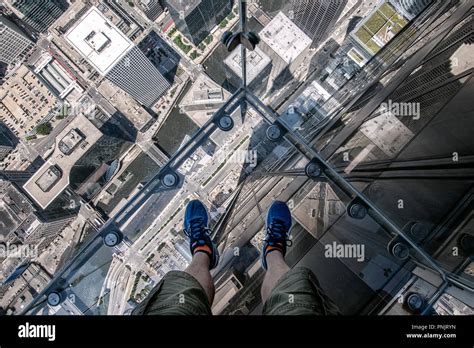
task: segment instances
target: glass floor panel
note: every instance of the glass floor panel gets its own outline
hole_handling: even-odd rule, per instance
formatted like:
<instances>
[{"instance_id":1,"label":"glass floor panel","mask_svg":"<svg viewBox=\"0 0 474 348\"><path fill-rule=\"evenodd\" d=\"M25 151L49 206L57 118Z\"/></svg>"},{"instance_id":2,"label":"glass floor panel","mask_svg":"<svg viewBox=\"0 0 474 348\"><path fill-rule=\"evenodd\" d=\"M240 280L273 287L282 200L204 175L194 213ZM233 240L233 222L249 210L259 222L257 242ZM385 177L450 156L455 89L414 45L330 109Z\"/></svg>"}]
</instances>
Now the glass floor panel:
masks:
<instances>
[{"instance_id":1,"label":"glass floor panel","mask_svg":"<svg viewBox=\"0 0 474 348\"><path fill-rule=\"evenodd\" d=\"M160 113L168 112L164 104L156 108L158 122L136 136L135 144L144 154L144 179L133 183L130 194L118 203L98 205L109 219L97 225L48 284L23 309L23 313L38 315L129 315L169 270L185 270L192 258L182 228L186 204L193 199L202 200L209 209L212 234L221 255L219 266L211 272L217 289L212 309L214 314L261 314L260 288L264 276L259 257L265 230L266 211L274 200L286 201L293 215L292 241L286 259L290 267L308 267L315 273L325 291L344 314L406 314L406 296L414 292L422 294L427 304L421 314L434 314L441 297L454 293L453 287L466 290L462 302L474 309L474 256L460 249L460 237L472 233L474 196L472 96L474 83L472 9L467 2L433 2L413 16L386 2L351 1L329 2L337 15L331 24L338 30L308 37L315 29L301 24L314 9L308 1L253 1L236 1L231 13L196 45L183 33L159 31L156 23L148 29L157 31L141 45L146 48L159 38L181 52L172 59L180 61L170 95L179 95L179 102L170 105L170 117L163 120ZM219 40L226 30L253 32L260 38L254 51L248 36L231 52ZM217 87L225 89L218 107L213 108L209 99L201 104L206 111L196 117L191 115L201 89Z\"/></svg>"}]
</instances>

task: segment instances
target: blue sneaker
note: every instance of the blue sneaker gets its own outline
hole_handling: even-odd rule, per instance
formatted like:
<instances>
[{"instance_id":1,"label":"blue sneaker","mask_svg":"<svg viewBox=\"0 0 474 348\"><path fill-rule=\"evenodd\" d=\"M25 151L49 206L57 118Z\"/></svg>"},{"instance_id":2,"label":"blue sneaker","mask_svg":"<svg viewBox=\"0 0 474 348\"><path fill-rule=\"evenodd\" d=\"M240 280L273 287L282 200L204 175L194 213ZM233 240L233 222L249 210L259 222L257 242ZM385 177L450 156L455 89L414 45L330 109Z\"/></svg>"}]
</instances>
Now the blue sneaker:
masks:
<instances>
[{"instance_id":1,"label":"blue sneaker","mask_svg":"<svg viewBox=\"0 0 474 348\"><path fill-rule=\"evenodd\" d=\"M266 257L268 253L278 249L285 257L286 251L286 247L292 244L291 240L289 239L292 222L291 212L285 202L278 201L274 201L268 211L266 221L266 236L262 247L261 262L262 266L266 271L267 267Z\"/></svg>"},{"instance_id":2,"label":"blue sneaker","mask_svg":"<svg viewBox=\"0 0 474 348\"><path fill-rule=\"evenodd\" d=\"M191 254L193 255L197 252L204 252L210 257L210 264L209 269L212 269L217 266L219 258L218 250L215 244L211 239L209 227L209 217L207 209L201 201L197 200L193 200L188 203L186 208L184 220L184 234L189 237Z\"/></svg>"}]
</instances>

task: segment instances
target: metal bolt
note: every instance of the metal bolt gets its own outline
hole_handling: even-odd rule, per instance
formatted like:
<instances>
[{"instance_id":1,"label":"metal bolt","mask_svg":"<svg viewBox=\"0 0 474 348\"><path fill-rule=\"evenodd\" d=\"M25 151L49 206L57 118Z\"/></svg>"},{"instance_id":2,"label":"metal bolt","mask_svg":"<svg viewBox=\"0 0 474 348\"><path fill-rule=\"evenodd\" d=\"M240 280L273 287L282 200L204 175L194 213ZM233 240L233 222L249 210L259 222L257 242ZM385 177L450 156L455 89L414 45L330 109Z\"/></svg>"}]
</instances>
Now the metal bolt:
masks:
<instances>
[{"instance_id":1,"label":"metal bolt","mask_svg":"<svg viewBox=\"0 0 474 348\"><path fill-rule=\"evenodd\" d=\"M280 139L281 135L281 131L279 126L275 125L271 125L266 131L267 138L271 141L276 141Z\"/></svg>"}]
</instances>

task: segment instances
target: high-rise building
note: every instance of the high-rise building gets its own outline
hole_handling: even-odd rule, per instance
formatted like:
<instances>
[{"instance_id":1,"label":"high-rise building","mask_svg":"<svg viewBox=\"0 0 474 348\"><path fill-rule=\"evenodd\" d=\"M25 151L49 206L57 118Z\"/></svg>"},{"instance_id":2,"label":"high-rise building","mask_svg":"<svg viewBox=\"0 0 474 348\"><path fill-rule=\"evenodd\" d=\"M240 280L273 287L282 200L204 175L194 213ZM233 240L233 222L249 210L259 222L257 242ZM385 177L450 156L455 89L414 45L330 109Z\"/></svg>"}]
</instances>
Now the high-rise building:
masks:
<instances>
[{"instance_id":1,"label":"high-rise building","mask_svg":"<svg viewBox=\"0 0 474 348\"><path fill-rule=\"evenodd\" d=\"M13 150L13 146L10 145L12 144L6 143L4 141L5 139L3 135L0 132L0 161L1 161Z\"/></svg>"},{"instance_id":2,"label":"high-rise building","mask_svg":"<svg viewBox=\"0 0 474 348\"><path fill-rule=\"evenodd\" d=\"M303 72L308 69L310 61L307 58L307 53L311 45L312 40L283 13L279 12L259 33L261 40L258 46L271 60L273 66L270 77L269 87L276 87L279 83L284 83L293 75Z\"/></svg>"},{"instance_id":3,"label":"high-rise building","mask_svg":"<svg viewBox=\"0 0 474 348\"><path fill-rule=\"evenodd\" d=\"M312 47L316 47L322 43L328 36L333 28L338 19L341 15L348 2L347 0L320 0L316 1L312 0L260 0L259 2L261 7L264 12L273 17L280 11L290 18L302 31L312 39Z\"/></svg>"},{"instance_id":4,"label":"high-rise building","mask_svg":"<svg viewBox=\"0 0 474 348\"><path fill-rule=\"evenodd\" d=\"M68 7L68 2L64 0L45 0L41 1L19 0L13 2L13 6L23 14L23 21L34 29L40 32L45 32L65 11Z\"/></svg>"},{"instance_id":5,"label":"high-rise building","mask_svg":"<svg viewBox=\"0 0 474 348\"><path fill-rule=\"evenodd\" d=\"M32 47L33 43L15 24L4 16L0 16L0 34L2 38L0 42L0 61L10 64L16 60L21 59L28 49Z\"/></svg>"},{"instance_id":6,"label":"high-rise building","mask_svg":"<svg viewBox=\"0 0 474 348\"><path fill-rule=\"evenodd\" d=\"M38 246L39 253L41 252L76 216L75 212L64 210L59 210L55 212L51 211L48 215L48 219L45 219L41 213L36 212L25 220L14 233L17 238L24 244L34 244Z\"/></svg>"},{"instance_id":7,"label":"high-rise building","mask_svg":"<svg viewBox=\"0 0 474 348\"><path fill-rule=\"evenodd\" d=\"M23 185L23 189L42 209L46 209L69 185L69 179L72 168L76 162L80 160L89 149L102 137L102 133L82 114L78 114L57 136L57 143L47 162L42 165L35 173L28 182Z\"/></svg>"},{"instance_id":8,"label":"high-rise building","mask_svg":"<svg viewBox=\"0 0 474 348\"><path fill-rule=\"evenodd\" d=\"M133 42L102 14L100 10L92 6L65 34L66 41L70 43L87 61L91 66L146 107L151 107L165 92L171 85Z\"/></svg>"},{"instance_id":9,"label":"high-rise building","mask_svg":"<svg viewBox=\"0 0 474 348\"><path fill-rule=\"evenodd\" d=\"M256 47L257 48L253 51L246 50L247 62L247 68L246 72L247 78L247 84L249 88L253 93L258 94L266 91L270 74L272 68L272 64L271 60L260 48ZM240 48L237 48L223 61L226 66L226 74L231 84L236 88L240 87L242 80L242 74L241 61L242 53Z\"/></svg>"},{"instance_id":10,"label":"high-rise building","mask_svg":"<svg viewBox=\"0 0 474 348\"><path fill-rule=\"evenodd\" d=\"M408 19L411 20L424 10L427 6L433 2L433 0L390 0L390 3L401 13Z\"/></svg>"},{"instance_id":11,"label":"high-rise building","mask_svg":"<svg viewBox=\"0 0 474 348\"><path fill-rule=\"evenodd\" d=\"M153 21L155 20L163 13L164 9L162 4L160 0L139 0L138 5L143 11L148 18Z\"/></svg>"},{"instance_id":12,"label":"high-rise building","mask_svg":"<svg viewBox=\"0 0 474 348\"><path fill-rule=\"evenodd\" d=\"M358 54L364 56L359 58L363 61L369 60L375 55L403 29L410 22L389 2L382 2L379 6L374 9L371 13L358 23L356 27L350 34L351 41L357 50Z\"/></svg>"},{"instance_id":13,"label":"high-rise building","mask_svg":"<svg viewBox=\"0 0 474 348\"><path fill-rule=\"evenodd\" d=\"M33 176L34 172L35 171L29 170L24 171L12 170L1 170L0 173L0 180L4 180L17 185L18 186L22 186Z\"/></svg>"},{"instance_id":14,"label":"high-rise building","mask_svg":"<svg viewBox=\"0 0 474 348\"><path fill-rule=\"evenodd\" d=\"M16 144L13 138L11 133L8 129L4 124L0 123L0 161L1 161L15 148Z\"/></svg>"},{"instance_id":15,"label":"high-rise building","mask_svg":"<svg viewBox=\"0 0 474 348\"><path fill-rule=\"evenodd\" d=\"M28 248L31 252L25 253L21 255L10 255L0 260L0 283L8 279L12 280L17 270L42 253L57 236L76 216L75 212L67 209L50 209L46 211L38 210L32 202L14 185L11 182L0 180L0 215L2 218L2 222L0 230L0 237L3 243L7 243Z\"/></svg>"},{"instance_id":16,"label":"high-rise building","mask_svg":"<svg viewBox=\"0 0 474 348\"><path fill-rule=\"evenodd\" d=\"M204 73L198 75L190 89L183 96L179 104L180 111L188 114L197 124L202 125L207 121L209 113L211 114L224 105L230 94L221 86L214 81ZM203 114L203 111L206 117L199 116Z\"/></svg>"},{"instance_id":17,"label":"high-rise building","mask_svg":"<svg viewBox=\"0 0 474 348\"><path fill-rule=\"evenodd\" d=\"M189 247L189 243L183 240L180 240L174 245L176 250L183 256L188 263L190 263L192 259L192 256Z\"/></svg>"},{"instance_id":18,"label":"high-rise building","mask_svg":"<svg viewBox=\"0 0 474 348\"><path fill-rule=\"evenodd\" d=\"M347 4L347 0L322 0L318 1L310 0L291 0L291 8L288 14L289 18L313 40L312 47L316 47L325 40L333 28L336 22Z\"/></svg>"},{"instance_id":19,"label":"high-rise building","mask_svg":"<svg viewBox=\"0 0 474 348\"><path fill-rule=\"evenodd\" d=\"M0 87L4 82L4 78L7 72L8 66L9 65L4 62L0 61Z\"/></svg>"},{"instance_id":20,"label":"high-rise building","mask_svg":"<svg viewBox=\"0 0 474 348\"><path fill-rule=\"evenodd\" d=\"M126 53L127 54L105 75L108 79L139 101L143 105L148 107L152 106L159 97L170 87L169 83L153 65L136 45Z\"/></svg>"},{"instance_id":21,"label":"high-rise building","mask_svg":"<svg viewBox=\"0 0 474 348\"><path fill-rule=\"evenodd\" d=\"M189 40L198 45L203 39L207 37L213 28L217 25L229 14L232 9L233 4L233 0L166 0L167 6L171 16L179 31Z\"/></svg>"}]
</instances>

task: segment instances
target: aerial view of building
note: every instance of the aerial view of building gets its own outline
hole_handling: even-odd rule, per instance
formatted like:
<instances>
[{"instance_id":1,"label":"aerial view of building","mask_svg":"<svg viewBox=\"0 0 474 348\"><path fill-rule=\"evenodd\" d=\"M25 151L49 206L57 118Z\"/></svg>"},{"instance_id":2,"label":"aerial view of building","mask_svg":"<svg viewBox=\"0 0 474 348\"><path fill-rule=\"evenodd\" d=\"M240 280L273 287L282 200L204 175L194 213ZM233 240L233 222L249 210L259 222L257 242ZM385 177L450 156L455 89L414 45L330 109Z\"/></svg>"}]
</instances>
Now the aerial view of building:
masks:
<instances>
[{"instance_id":1,"label":"aerial view of building","mask_svg":"<svg viewBox=\"0 0 474 348\"><path fill-rule=\"evenodd\" d=\"M67 41L101 74L125 91L145 106L152 106L165 92L169 87L169 83L151 63L137 47L96 8L92 7L88 12L83 15L65 35Z\"/></svg>"},{"instance_id":2,"label":"aerial view of building","mask_svg":"<svg viewBox=\"0 0 474 348\"><path fill-rule=\"evenodd\" d=\"M15 140L13 135L10 131L5 125L0 123L0 161L1 161L14 149L16 145Z\"/></svg>"},{"instance_id":3,"label":"aerial view of building","mask_svg":"<svg viewBox=\"0 0 474 348\"><path fill-rule=\"evenodd\" d=\"M298 71L304 72L309 67L308 54L309 49L311 46L312 40L294 23L282 12L279 12L259 33L261 40L259 47L272 61L272 69L270 77L270 83L280 80L286 81L290 76Z\"/></svg>"},{"instance_id":4,"label":"aerial view of building","mask_svg":"<svg viewBox=\"0 0 474 348\"><path fill-rule=\"evenodd\" d=\"M272 68L272 61L265 53L258 48L253 51L247 51L247 82L250 88L254 93L258 94L266 90ZM226 58L224 62L228 69L229 79L237 88L240 85L242 77L241 62L242 53L240 49L236 49Z\"/></svg>"},{"instance_id":5,"label":"aerial view of building","mask_svg":"<svg viewBox=\"0 0 474 348\"><path fill-rule=\"evenodd\" d=\"M25 54L26 51L33 46L33 42L17 27L14 23L4 16L0 16L0 33L2 36L2 40L0 44L0 61L10 64L14 62L20 57Z\"/></svg>"},{"instance_id":6,"label":"aerial view of building","mask_svg":"<svg viewBox=\"0 0 474 348\"><path fill-rule=\"evenodd\" d=\"M47 160L47 161L31 178L23 187L28 194L41 208L45 209L69 184L69 174L72 167L103 134L83 115L77 115L74 120L65 127L62 132L57 135L57 141L54 151Z\"/></svg>"},{"instance_id":7,"label":"aerial view of building","mask_svg":"<svg viewBox=\"0 0 474 348\"><path fill-rule=\"evenodd\" d=\"M13 6L24 16L23 18L24 22L39 32L45 32L66 10L68 6L68 2L64 0L49 0L41 2L18 0L13 0Z\"/></svg>"},{"instance_id":8,"label":"aerial view of building","mask_svg":"<svg viewBox=\"0 0 474 348\"><path fill-rule=\"evenodd\" d=\"M292 347L309 336L302 328L313 327L318 342L357 345L387 343L472 344L470 333L474 311L474 101L474 7L470 0L254 0L58 0L32 1L6 0L0 6L0 60L3 65L0 93L0 314L30 316L12 331L9 321L1 328L5 345L46 340L59 344L153 344L170 341L196 344L196 338L220 345L227 341L245 346L249 342L285 343ZM77 326L65 315L86 316ZM175 319L199 314L217 319ZM260 328L254 338L247 330ZM250 316L235 320L222 316ZM345 334L334 334L335 325ZM150 317L126 319L126 315ZM93 316L111 316L94 321Z\"/></svg>"},{"instance_id":9,"label":"aerial view of building","mask_svg":"<svg viewBox=\"0 0 474 348\"><path fill-rule=\"evenodd\" d=\"M209 0L205 1L199 0L166 0L166 4L172 18L180 32L189 40L197 45L208 36L213 28L220 23L228 15L232 8L233 0Z\"/></svg>"},{"instance_id":10,"label":"aerial view of building","mask_svg":"<svg viewBox=\"0 0 474 348\"><path fill-rule=\"evenodd\" d=\"M348 5L348 0L324 0L320 1L300 0L291 0L287 1L277 0L259 0L259 5L272 16L275 11L280 10L287 16L307 35L312 39L312 46L317 47L329 36L331 31L334 27L336 22L343 12L344 8Z\"/></svg>"},{"instance_id":11,"label":"aerial view of building","mask_svg":"<svg viewBox=\"0 0 474 348\"><path fill-rule=\"evenodd\" d=\"M360 51L372 56L378 52L383 47L398 33L408 24L408 19L404 18L403 15L399 14L391 4L387 2L385 2L372 12L371 15L359 23L358 27L351 34L352 39L353 37L355 44L363 49Z\"/></svg>"}]
</instances>

